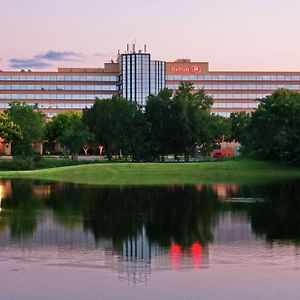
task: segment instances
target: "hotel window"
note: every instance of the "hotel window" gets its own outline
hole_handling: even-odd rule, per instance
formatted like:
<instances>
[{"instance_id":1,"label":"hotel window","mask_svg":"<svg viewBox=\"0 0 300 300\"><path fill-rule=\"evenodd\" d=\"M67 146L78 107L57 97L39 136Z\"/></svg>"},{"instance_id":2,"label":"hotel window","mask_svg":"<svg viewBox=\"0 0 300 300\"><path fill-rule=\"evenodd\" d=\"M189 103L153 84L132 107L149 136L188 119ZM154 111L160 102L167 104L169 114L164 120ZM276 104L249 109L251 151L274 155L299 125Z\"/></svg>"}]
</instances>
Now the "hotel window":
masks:
<instances>
[{"instance_id":1,"label":"hotel window","mask_svg":"<svg viewBox=\"0 0 300 300\"><path fill-rule=\"evenodd\" d=\"M263 80L266 81L267 81L271 80L271 76L263 76Z\"/></svg>"}]
</instances>

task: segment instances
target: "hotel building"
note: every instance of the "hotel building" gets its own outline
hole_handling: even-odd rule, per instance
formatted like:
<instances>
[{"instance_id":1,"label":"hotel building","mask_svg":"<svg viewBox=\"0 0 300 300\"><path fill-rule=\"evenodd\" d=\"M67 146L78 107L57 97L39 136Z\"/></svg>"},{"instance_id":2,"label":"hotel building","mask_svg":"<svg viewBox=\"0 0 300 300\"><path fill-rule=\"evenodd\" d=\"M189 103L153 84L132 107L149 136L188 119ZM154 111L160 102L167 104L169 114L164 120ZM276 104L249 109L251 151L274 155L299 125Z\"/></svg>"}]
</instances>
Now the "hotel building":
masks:
<instances>
[{"instance_id":1,"label":"hotel building","mask_svg":"<svg viewBox=\"0 0 300 300\"><path fill-rule=\"evenodd\" d=\"M181 81L188 81L193 83L196 91L202 89L214 99L212 112L225 116L229 116L231 112L252 111L258 107L257 99L270 95L280 87L299 92L300 88L300 72L254 72L210 71L208 62L193 62L187 59L179 59L174 62L166 62L151 59L151 55L145 51L135 51L134 47L130 52L128 46L125 54L118 54L117 60L105 63L103 68L60 68L55 72L25 70L17 71L0 71L0 111L9 108L10 103L17 100L22 101L43 112L50 117L55 114L66 111L80 111L85 108L91 107L94 102L95 98L104 99L110 98L114 95L122 95L130 101L134 101L143 106L150 94L156 94L161 90L166 87L176 91Z\"/></svg>"}]
</instances>

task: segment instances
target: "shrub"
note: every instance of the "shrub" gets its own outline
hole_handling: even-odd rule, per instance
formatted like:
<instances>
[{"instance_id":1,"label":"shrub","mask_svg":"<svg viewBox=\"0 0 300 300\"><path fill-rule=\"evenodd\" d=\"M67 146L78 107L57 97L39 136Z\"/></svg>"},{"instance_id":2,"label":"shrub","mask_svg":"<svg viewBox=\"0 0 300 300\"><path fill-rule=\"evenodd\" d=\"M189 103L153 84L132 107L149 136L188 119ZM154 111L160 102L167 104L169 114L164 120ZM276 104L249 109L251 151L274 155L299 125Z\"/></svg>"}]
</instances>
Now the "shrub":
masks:
<instances>
[{"instance_id":1,"label":"shrub","mask_svg":"<svg viewBox=\"0 0 300 300\"><path fill-rule=\"evenodd\" d=\"M43 155L35 154L33 157L34 164L35 163L40 163L45 159L41 156Z\"/></svg>"},{"instance_id":2,"label":"shrub","mask_svg":"<svg viewBox=\"0 0 300 300\"><path fill-rule=\"evenodd\" d=\"M13 160L11 168L14 170L30 170L34 169L35 165L34 159L31 157L15 156Z\"/></svg>"}]
</instances>

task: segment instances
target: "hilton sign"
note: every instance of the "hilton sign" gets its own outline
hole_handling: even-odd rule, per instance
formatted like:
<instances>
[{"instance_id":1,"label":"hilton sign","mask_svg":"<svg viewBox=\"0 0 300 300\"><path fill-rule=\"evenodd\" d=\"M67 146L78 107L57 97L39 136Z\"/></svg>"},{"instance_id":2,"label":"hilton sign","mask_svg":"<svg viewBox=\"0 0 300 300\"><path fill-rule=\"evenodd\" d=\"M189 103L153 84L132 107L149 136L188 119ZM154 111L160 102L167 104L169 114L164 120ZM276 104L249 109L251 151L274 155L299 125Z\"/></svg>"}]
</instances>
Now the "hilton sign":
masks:
<instances>
[{"instance_id":1,"label":"hilton sign","mask_svg":"<svg viewBox=\"0 0 300 300\"><path fill-rule=\"evenodd\" d=\"M200 66L194 66L186 67L179 66L175 67L172 67L171 70L172 72L177 73L201 73L202 70Z\"/></svg>"}]
</instances>

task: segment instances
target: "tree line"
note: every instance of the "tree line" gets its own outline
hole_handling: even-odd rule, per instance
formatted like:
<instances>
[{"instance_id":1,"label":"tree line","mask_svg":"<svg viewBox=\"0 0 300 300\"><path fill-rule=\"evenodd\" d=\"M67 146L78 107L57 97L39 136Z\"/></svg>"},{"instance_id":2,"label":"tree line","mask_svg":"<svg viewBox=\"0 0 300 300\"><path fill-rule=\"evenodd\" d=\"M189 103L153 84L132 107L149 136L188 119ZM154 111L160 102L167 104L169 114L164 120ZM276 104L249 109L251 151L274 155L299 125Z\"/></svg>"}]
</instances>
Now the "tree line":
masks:
<instances>
[{"instance_id":1,"label":"tree line","mask_svg":"<svg viewBox=\"0 0 300 300\"><path fill-rule=\"evenodd\" d=\"M113 156L124 157L136 161L163 161L166 155L184 156L186 160L199 153L203 156L209 156L215 144L223 140L240 142L244 153L260 159L293 162L299 162L300 142L300 94L282 89L278 90L271 95L259 100L260 104L257 110L251 113L242 112L238 113L233 113L227 118L211 113L213 99L202 90L195 92L192 83L183 82L175 93L168 89L164 89L157 95L150 95L145 107L139 107L136 103L128 101L121 96L117 95L105 100L96 99L92 107L84 109L82 113L69 112L56 115L47 123L42 113L34 110L24 103L14 102L0 117L0 135L6 142L12 142L12 155L28 156L32 154L32 141L41 142L46 140L48 145L59 143L63 147L64 151L76 157L82 149L86 154L91 146L96 149L98 154L105 154L110 161Z\"/></svg>"}]
</instances>

